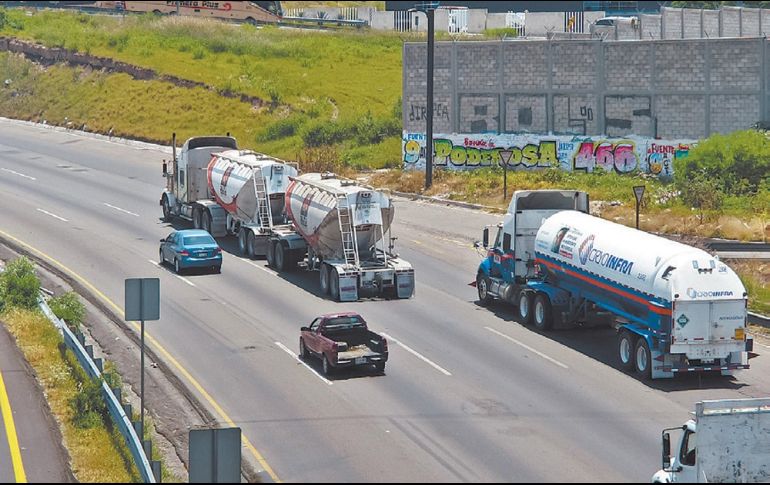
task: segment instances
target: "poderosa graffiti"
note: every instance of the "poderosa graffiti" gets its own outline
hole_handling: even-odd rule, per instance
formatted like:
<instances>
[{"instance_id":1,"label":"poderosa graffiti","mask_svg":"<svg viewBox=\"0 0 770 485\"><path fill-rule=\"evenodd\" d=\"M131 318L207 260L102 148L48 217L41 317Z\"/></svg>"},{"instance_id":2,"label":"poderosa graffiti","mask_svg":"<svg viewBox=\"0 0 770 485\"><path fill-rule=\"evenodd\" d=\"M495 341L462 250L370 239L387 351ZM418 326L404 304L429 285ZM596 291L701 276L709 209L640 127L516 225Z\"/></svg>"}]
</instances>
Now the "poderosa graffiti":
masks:
<instances>
[{"instance_id":1,"label":"poderosa graffiti","mask_svg":"<svg viewBox=\"0 0 770 485\"><path fill-rule=\"evenodd\" d=\"M558 166L559 162L556 152L556 142L544 140L537 143L529 143L521 147L513 146L495 146L494 142L486 140L474 140L466 138L463 145L455 145L450 139L434 139L434 162L437 166L474 167L503 166L503 158L500 152L509 151L510 155L507 162L508 167L515 167L520 166L525 168ZM415 153L419 145L406 146L404 151Z\"/></svg>"}]
</instances>

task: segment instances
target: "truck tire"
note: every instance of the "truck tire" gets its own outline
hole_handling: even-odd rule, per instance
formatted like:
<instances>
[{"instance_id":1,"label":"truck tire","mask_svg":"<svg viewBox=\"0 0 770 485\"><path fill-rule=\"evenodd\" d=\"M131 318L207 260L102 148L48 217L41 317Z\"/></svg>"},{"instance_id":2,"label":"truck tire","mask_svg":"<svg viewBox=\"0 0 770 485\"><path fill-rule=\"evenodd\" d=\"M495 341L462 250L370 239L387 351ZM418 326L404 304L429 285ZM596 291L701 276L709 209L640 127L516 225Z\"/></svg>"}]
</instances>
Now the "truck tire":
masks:
<instances>
[{"instance_id":1,"label":"truck tire","mask_svg":"<svg viewBox=\"0 0 770 485\"><path fill-rule=\"evenodd\" d=\"M651 379L651 369L652 365L650 351L648 344L645 338L639 337L636 342L634 356L634 364L635 370L638 376L644 379Z\"/></svg>"},{"instance_id":2,"label":"truck tire","mask_svg":"<svg viewBox=\"0 0 770 485\"><path fill-rule=\"evenodd\" d=\"M300 339L300 357L304 360L308 360L310 356L309 352L306 347L303 339Z\"/></svg>"},{"instance_id":3,"label":"truck tire","mask_svg":"<svg viewBox=\"0 0 770 485\"><path fill-rule=\"evenodd\" d=\"M193 227L196 229L201 229L201 213L200 209L194 207L193 212Z\"/></svg>"},{"instance_id":4,"label":"truck tire","mask_svg":"<svg viewBox=\"0 0 770 485\"><path fill-rule=\"evenodd\" d=\"M248 238L247 231L243 228L241 228L238 233L238 243L239 251L242 256L248 256L248 243L247 236Z\"/></svg>"},{"instance_id":5,"label":"truck tire","mask_svg":"<svg viewBox=\"0 0 770 485\"><path fill-rule=\"evenodd\" d=\"M517 306L520 324L521 323L524 325L530 325L532 321L532 309L533 305L532 298L530 292L526 291L520 291L517 298Z\"/></svg>"},{"instance_id":6,"label":"truck tire","mask_svg":"<svg viewBox=\"0 0 770 485\"><path fill-rule=\"evenodd\" d=\"M172 217L170 206L168 200L168 198L164 196L162 200L162 205L163 219L162 217L163 222L170 222Z\"/></svg>"},{"instance_id":7,"label":"truck tire","mask_svg":"<svg viewBox=\"0 0 770 485\"><path fill-rule=\"evenodd\" d=\"M201 228L208 233L211 234L212 217L208 210L206 210L202 212L201 217Z\"/></svg>"},{"instance_id":8,"label":"truck tire","mask_svg":"<svg viewBox=\"0 0 770 485\"><path fill-rule=\"evenodd\" d=\"M635 346L636 342L632 333L626 330L622 330L619 334L618 341L618 356L621 367L626 370L632 370L634 367Z\"/></svg>"},{"instance_id":9,"label":"truck tire","mask_svg":"<svg viewBox=\"0 0 770 485\"><path fill-rule=\"evenodd\" d=\"M549 296L543 293L538 293L534 299L533 318L534 324L537 329L541 331L546 331L551 329L553 324L552 315L552 308Z\"/></svg>"},{"instance_id":10,"label":"truck tire","mask_svg":"<svg viewBox=\"0 0 770 485\"><path fill-rule=\"evenodd\" d=\"M276 243L275 252L275 259L277 271L290 271L296 267L297 261L295 256L289 248L288 243L282 241Z\"/></svg>"},{"instance_id":11,"label":"truck tire","mask_svg":"<svg viewBox=\"0 0 770 485\"><path fill-rule=\"evenodd\" d=\"M333 367L329 362L325 354L322 357L322 366L323 374L326 376L330 376L333 372Z\"/></svg>"},{"instance_id":12,"label":"truck tire","mask_svg":"<svg viewBox=\"0 0 770 485\"><path fill-rule=\"evenodd\" d=\"M255 236L253 232L249 230L246 235L247 245L246 247L247 255L250 259L254 258L256 254L255 241Z\"/></svg>"},{"instance_id":13,"label":"truck tire","mask_svg":"<svg viewBox=\"0 0 770 485\"><path fill-rule=\"evenodd\" d=\"M329 274L329 288L331 299L336 302L340 302L340 294L339 277L338 273L336 269L332 268Z\"/></svg>"},{"instance_id":14,"label":"truck tire","mask_svg":"<svg viewBox=\"0 0 770 485\"><path fill-rule=\"evenodd\" d=\"M266 257L267 263L269 267L275 267L275 255L276 241L269 240L267 244Z\"/></svg>"},{"instance_id":15,"label":"truck tire","mask_svg":"<svg viewBox=\"0 0 770 485\"><path fill-rule=\"evenodd\" d=\"M490 280L484 273L480 272L477 276L476 283L480 305L485 306L489 305L493 299L489 294Z\"/></svg>"},{"instance_id":16,"label":"truck tire","mask_svg":"<svg viewBox=\"0 0 770 485\"><path fill-rule=\"evenodd\" d=\"M326 263L321 263L319 271L319 278L320 286L322 294L327 295L329 294L329 273L330 268Z\"/></svg>"}]
</instances>

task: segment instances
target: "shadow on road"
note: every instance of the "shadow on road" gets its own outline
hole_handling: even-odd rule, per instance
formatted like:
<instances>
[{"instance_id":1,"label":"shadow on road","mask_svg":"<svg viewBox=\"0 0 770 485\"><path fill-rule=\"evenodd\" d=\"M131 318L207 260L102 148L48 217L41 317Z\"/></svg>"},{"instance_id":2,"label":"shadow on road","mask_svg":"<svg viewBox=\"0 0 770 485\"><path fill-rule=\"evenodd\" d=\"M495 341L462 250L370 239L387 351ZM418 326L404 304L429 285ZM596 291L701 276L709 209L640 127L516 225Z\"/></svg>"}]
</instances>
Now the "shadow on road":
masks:
<instances>
[{"instance_id":1,"label":"shadow on road","mask_svg":"<svg viewBox=\"0 0 770 485\"><path fill-rule=\"evenodd\" d=\"M476 301L476 305L491 312L504 321L527 328L531 332L539 334L574 350L609 367L633 377L651 388L666 392L683 391L701 389L717 389L736 390L748 386L731 376L723 376L718 373L688 373L677 375L671 379L661 379L653 380L640 378L632 371L628 371L620 367L617 356L617 332L613 328L605 327L591 327L541 332L531 326L526 326L518 322L518 317L515 307L499 301L495 301L487 307L483 307Z\"/></svg>"},{"instance_id":2,"label":"shadow on road","mask_svg":"<svg viewBox=\"0 0 770 485\"><path fill-rule=\"evenodd\" d=\"M324 376L321 360L313 357L306 359L299 357L300 359L320 375L331 381L342 381L350 379L380 377L386 375L387 371L383 372L379 372L374 369L374 366L361 366L336 369L329 375Z\"/></svg>"}]
</instances>

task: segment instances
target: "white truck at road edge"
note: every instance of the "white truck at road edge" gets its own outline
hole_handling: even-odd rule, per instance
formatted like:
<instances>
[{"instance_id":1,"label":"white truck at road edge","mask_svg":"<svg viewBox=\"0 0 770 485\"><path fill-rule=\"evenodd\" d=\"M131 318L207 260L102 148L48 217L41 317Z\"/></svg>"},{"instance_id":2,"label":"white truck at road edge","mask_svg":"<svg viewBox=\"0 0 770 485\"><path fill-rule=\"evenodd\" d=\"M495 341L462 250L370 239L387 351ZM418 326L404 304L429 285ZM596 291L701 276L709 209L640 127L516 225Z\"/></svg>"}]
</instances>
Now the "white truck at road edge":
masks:
<instances>
[{"instance_id":1,"label":"white truck at road edge","mask_svg":"<svg viewBox=\"0 0 770 485\"><path fill-rule=\"evenodd\" d=\"M696 403L695 419L688 420L683 426L662 430L662 456L663 468L652 476L652 483L669 483L673 482L702 483L711 482L750 483L770 481L770 398L704 401ZM672 458L669 431L682 431L676 453Z\"/></svg>"}]
</instances>

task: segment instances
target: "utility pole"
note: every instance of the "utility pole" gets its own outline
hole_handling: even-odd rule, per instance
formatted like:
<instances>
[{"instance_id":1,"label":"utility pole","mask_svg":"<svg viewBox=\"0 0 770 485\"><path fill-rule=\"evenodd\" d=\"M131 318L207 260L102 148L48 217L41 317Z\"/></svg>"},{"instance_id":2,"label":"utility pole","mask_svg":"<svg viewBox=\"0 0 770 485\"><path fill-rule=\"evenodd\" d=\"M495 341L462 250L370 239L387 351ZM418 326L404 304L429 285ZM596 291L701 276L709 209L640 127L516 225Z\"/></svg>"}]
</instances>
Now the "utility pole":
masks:
<instances>
[{"instance_id":1,"label":"utility pole","mask_svg":"<svg viewBox=\"0 0 770 485\"><path fill-rule=\"evenodd\" d=\"M427 19L428 36L427 45L427 91L426 95L427 99L426 140L426 145L425 190L429 189L432 185L433 171L433 112L434 98L433 94L434 80L434 19L435 9L439 7L439 2L430 2L415 5L415 9L410 9L410 11L422 11L426 13Z\"/></svg>"}]
</instances>

